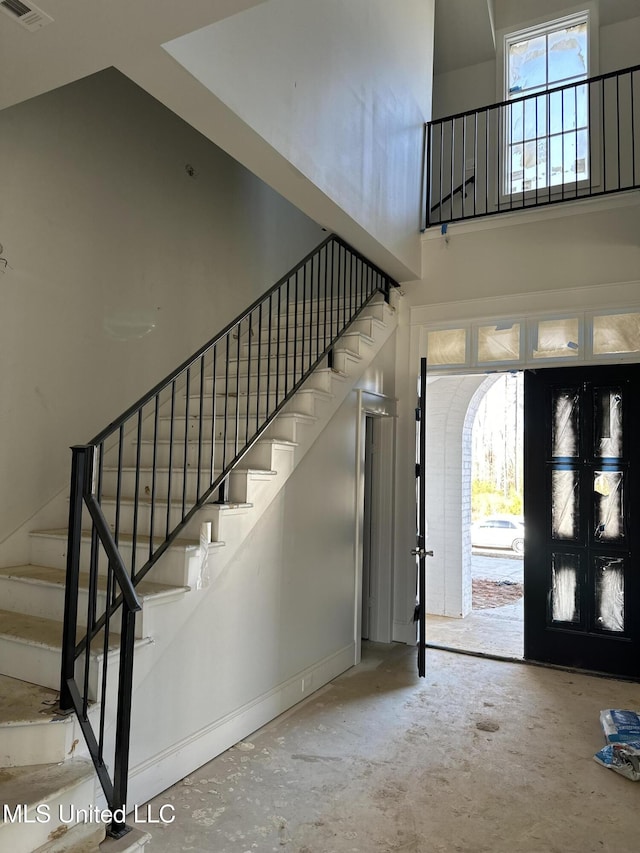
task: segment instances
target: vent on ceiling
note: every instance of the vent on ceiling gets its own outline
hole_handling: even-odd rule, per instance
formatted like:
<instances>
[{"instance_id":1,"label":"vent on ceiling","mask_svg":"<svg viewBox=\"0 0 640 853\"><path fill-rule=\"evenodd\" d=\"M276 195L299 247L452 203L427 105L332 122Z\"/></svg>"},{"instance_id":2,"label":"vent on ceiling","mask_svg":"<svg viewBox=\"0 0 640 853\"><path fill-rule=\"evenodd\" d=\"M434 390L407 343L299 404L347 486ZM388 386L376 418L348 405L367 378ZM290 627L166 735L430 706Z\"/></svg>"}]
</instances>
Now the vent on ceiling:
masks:
<instances>
[{"instance_id":1,"label":"vent on ceiling","mask_svg":"<svg viewBox=\"0 0 640 853\"><path fill-rule=\"evenodd\" d=\"M0 0L0 9L26 29L30 31L35 31L45 26L54 20L39 8L30 3L28 4L19 0Z\"/></svg>"}]
</instances>

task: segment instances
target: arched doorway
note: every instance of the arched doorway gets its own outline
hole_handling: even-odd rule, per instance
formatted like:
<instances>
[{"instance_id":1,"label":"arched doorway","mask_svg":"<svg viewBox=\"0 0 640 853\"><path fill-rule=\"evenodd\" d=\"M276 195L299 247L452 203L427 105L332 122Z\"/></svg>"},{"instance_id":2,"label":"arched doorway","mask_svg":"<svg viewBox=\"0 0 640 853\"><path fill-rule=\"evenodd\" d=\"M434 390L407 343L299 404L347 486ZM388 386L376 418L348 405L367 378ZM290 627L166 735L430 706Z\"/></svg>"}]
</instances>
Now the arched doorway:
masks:
<instances>
[{"instance_id":1,"label":"arched doorway","mask_svg":"<svg viewBox=\"0 0 640 853\"><path fill-rule=\"evenodd\" d=\"M474 520L472 513L473 432L476 420L491 389L498 392L506 374L487 375L434 377L429 384L427 398L427 541L435 556L428 564L427 591L427 643L473 652L520 658L523 653L522 601L515 608L506 600L517 591L511 582L513 576L520 584L523 561L512 560L516 555L503 548L471 548L471 525L481 510L477 506ZM494 401L485 425L488 431L502 425L504 413L498 414ZM521 412L518 427L501 439L522 444ZM487 436L487 444L495 444L495 437ZM474 585L476 589L475 600L481 605L474 610ZM517 456L515 448L508 448L510 456ZM501 508L495 495L494 506ZM487 495L487 512L491 503Z\"/></svg>"}]
</instances>

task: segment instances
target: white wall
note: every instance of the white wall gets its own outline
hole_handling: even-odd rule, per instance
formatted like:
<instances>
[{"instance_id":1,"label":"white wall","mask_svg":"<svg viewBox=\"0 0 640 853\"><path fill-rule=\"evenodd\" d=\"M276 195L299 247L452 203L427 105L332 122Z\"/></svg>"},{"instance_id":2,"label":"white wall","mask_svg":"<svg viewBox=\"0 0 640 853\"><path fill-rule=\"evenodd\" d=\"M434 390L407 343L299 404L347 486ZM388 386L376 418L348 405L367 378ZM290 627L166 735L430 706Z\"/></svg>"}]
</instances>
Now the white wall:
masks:
<instances>
[{"instance_id":1,"label":"white wall","mask_svg":"<svg viewBox=\"0 0 640 853\"><path fill-rule=\"evenodd\" d=\"M419 271L419 252L416 235L419 219L422 122L430 117L434 0L399 0L391 4L382 0L273 0L164 45L170 54L299 171L411 270Z\"/></svg>"},{"instance_id":2,"label":"white wall","mask_svg":"<svg viewBox=\"0 0 640 853\"><path fill-rule=\"evenodd\" d=\"M68 482L71 444L86 441L219 330L323 238L320 228L216 147L112 69L0 112L0 239L11 268L0 276L0 435L0 544ZM194 178L187 175L185 164L195 167ZM11 561L20 557L12 547Z\"/></svg>"},{"instance_id":3,"label":"white wall","mask_svg":"<svg viewBox=\"0 0 640 853\"><path fill-rule=\"evenodd\" d=\"M141 802L161 791L354 664L359 644L356 628L358 562L355 531L361 511L356 502L358 395L353 389L225 567L208 588L192 592L171 605L153 644L137 651L133 708L130 802ZM355 385L393 394L393 336ZM181 702L170 701L180 695Z\"/></svg>"}]
</instances>

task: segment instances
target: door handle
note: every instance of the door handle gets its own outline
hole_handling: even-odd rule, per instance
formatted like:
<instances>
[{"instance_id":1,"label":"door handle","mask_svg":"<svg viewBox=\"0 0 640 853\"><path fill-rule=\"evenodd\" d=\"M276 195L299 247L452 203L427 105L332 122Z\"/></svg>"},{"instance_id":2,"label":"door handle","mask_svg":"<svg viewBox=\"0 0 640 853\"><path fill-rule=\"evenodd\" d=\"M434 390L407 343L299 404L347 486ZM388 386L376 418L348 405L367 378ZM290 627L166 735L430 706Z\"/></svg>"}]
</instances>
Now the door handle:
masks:
<instances>
[{"instance_id":1,"label":"door handle","mask_svg":"<svg viewBox=\"0 0 640 853\"><path fill-rule=\"evenodd\" d=\"M421 558L427 557L427 556L431 557L435 556L433 550L426 550L423 548L415 548L410 551L411 555Z\"/></svg>"}]
</instances>

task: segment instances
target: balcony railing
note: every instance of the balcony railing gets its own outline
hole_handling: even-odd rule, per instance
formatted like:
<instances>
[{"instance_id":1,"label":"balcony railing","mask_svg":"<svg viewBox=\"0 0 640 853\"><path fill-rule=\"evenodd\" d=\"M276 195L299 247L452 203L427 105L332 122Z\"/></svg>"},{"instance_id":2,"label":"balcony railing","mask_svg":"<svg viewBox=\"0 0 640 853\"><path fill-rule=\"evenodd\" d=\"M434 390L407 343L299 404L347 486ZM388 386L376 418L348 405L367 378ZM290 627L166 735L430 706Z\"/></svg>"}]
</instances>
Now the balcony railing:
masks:
<instances>
[{"instance_id":1,"label":"balcony railing","mask_svg":"<svg viewBox=\"0 0 640 853\"><path fill-rule=\"evenodd\" d=\"M423 228L526 208L626 191L640 187L640 65L426 123L424 136L425 196Z\"/></svg>"}]
</instances>

